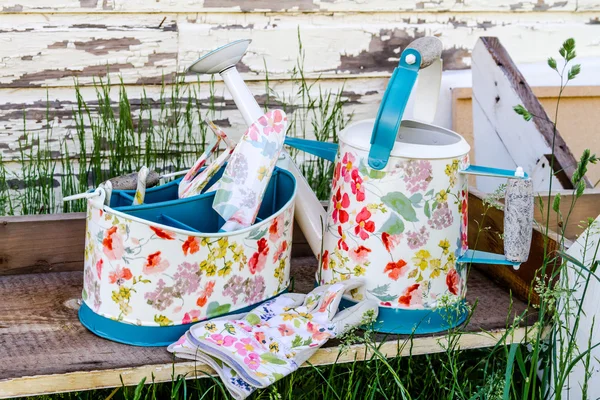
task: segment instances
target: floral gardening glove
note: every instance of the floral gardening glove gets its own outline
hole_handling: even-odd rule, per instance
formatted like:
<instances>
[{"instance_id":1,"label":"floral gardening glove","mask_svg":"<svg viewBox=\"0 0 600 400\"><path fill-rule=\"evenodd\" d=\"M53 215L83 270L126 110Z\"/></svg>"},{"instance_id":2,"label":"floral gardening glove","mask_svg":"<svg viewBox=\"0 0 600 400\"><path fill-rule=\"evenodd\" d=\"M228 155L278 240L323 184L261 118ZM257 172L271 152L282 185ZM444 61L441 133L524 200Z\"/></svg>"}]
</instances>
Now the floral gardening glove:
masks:
<instances>
[{"instance_id":1,"label":"floral gardening glove","mask_svg":"<svg viewBox=\"0 0 600 400\"><path fill-rule=\"evenodd\" d=\"M296 370L307 360L329 339L363 323L368 318L376 318L379 304L373 300L366 300L338 313L338 307L344 292L363 286L364 281L360 279L352 279L343 282L318 287L307 295L297 294L285 294L263 304L247 314L219 318L196 324L177 342L169 346L168 350L180 357L201 361L215 369L234 398L243 399L250 395L256 388L264 388Z\"/></svg>"}]
</instances>

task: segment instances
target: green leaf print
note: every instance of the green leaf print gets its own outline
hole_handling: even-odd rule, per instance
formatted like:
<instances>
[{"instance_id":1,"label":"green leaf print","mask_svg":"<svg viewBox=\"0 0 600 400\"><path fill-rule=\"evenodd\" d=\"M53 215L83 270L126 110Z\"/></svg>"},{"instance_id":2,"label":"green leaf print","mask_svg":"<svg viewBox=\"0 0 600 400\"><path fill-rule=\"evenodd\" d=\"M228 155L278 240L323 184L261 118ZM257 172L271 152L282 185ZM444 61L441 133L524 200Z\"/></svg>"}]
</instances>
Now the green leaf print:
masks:
<instances>
[{"instance_id":1,"label":"green leaf print","mask_svg":"<svg viewBox=\"0 0 600 400\"><path fill-rule=\"evenodd\" d=\"M209 302L207 309L207 317L212 317L227 313L230 309L231 308L231 304L227 304L219 305L219 303L215 301L214 301L210 303Z\"/></svg>"},{"instance_id":2,"label":"green leaf print","mask_svg":"<svg viewBox=\"0 0 600 400\"><path fill-rule=\"evenodd\" d=\"M410 198L410 200L413 205L418 205L416 204L420 203L423 198L423 196L419 193L414 193Z\"/></svg>"},{"instance_id":3,"label":"green leaf print","mask_svg":"<svg viewBox=\"0 0 600 400\"><path fill-rule=\"evenodd\" d=\"M361 160L359 167L359 171L363 176L367 176L372 179L381 179L385 177L386 176L386 172L373 169L370 168L365 165L364 160Z\"/></svg>"},{"instance_id":4,"label":"green leaf print","mask_svg":"<svg viewBox=\"0 0 600 400\"><path fill-rule=\"evenodd\" d=\"M248 238L248 239L253 240L257 240L265 236L268 227L267 227L263 229L259 228L256 228L249 233Z\"/></svg>"},{"instance_id":5,"label":"green leaf print","mask_svg":"<svg viewBox=\"0 0 600 400\"><path fill-rule=\"evenodd\" d=\"M382 202L387 205L393 210L399 214L407 221L414 222L418 221L415 210L410 199L406 197L403 193L399 192L391 192L382 197L381 198Z\"/></svg>"},{"instance_id":6,"label":"green leaf print","mask_svg":"<svg viewBox=\"0 0 600 400\"><path fill-rule=\"evenodd\" d=\"M261 359L269 363L273 364L282 365L286 365L287 363L279 358L273 354L269 352L265 352L267 353L263 353L260 355Z\"/></svg>"},{"instance_id":7,"label":"green leaf print","mask_svg":"<svg viewBox=\"0 0 600 400\"><path fill-rule=\"evenodd\" d=\"M388 292L389 288L389 284L383 284L385 285L380 285L371 290L368 290L369 293L376 297L381 301L390 301L394 300L399 296L395 295L389 295Z\"/></svg>"},{"instance_id":8,"label":"green leaf print","mask_svg":"<svg viewBox=\"0 0 600 400\"><path fill-rule=\"evenodd\" d=\"M429 201L426 201L425 204L424 209L424 213L427 218L431 218L431 214L430 205Z\"/></svg>"},{"instance_id":9,"label":"green leaf print","mask_svg":"<svg viewBox=\"0 0 600 400\"><path fill-rule=\"evenodd\" d=\"M405 228L405 226L403 222L397 215L392 213L386 222L380 227L380 232L385 232L391 235L399 234L403 232Z\"/></svg>"},{"instance_id":10,"label":"green leaf print","mask_svg":"<svg viewBox=\"0 0 600 400\"><path fill-rule=\"evenodd\" d=\"M261 320L260 319L257 315L253 313L249 313L246 317L245 319L252 325L255 325L260 324Z\"/></svg>"}]
</instances>

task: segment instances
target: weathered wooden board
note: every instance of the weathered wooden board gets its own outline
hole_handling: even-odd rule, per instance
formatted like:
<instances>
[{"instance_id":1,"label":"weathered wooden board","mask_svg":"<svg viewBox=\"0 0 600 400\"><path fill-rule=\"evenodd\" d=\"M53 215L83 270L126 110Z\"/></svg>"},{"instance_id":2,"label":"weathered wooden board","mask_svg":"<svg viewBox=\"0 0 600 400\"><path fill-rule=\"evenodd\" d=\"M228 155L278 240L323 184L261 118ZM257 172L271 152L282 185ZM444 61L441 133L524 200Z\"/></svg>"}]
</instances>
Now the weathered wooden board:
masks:
<instances>
[{"instance_id":1,"label":"weathered wooden board","mask_svg":"<svg viewBox=\"0 0 600 400\"><path fill-rule=\"evenodd\" d=\"M0 153L5 161L19 158L19 138L23 136L25 126L30 135L39 137L41 148L47 148L56 155L65 155L63 143L65 138L75 138L75 123L73 117L73 109L77 108L75 89L67 87L44 89L0 89L0 98L5 102L0 104ZM344 81L330 79L321 81L313 87L312 95L317 96L319 90L336 92L343 89L343 99L348 102L344 108L345 115L353 115L354 120L370 118L376 115L380 100L388 79L384 77L353 80L352 88L344 86ZM194 84L187 87L187 93L180 92L179 101L184 105L191 90L196 90L197 97L200 102L200 112L203 118L207 115L210 106L214 108L216 123L224 128L233 139L238 139L247 128L229 93L220 81L214 85L213 97L208 83ZM249 82L250 89L261 104L268 102L273 107L283 107L282 102L286 104L285 111L292 114L301 103L298 97L298 85L291 81L272 81L270 86L276 94L271 93L268 101L264 82ZM139 115L140 100L145 94L148 101L152 103L152 114L157 126L169 120L165 114L161 115L160 86L127 86L128 95L134 115ZM95 88L86 87L81 90L82 97L88 104L92 115L97 115L98 103ZM79 156L79 149L69 140L69 156ZM116 101L119 95L119 90L117 86L111 90L111 97ZM86 143L91 147L92 131L86 130ZM199 136L198 118L196 118L192 133ZM50 117L51 135L47 134L47 110ZM168 99L172 87L165 88ZM307 137L311 137L313 131L306 131ZM188 131L185 126L181 132ZM147 110L144 117L148 118Z\"/></svg>"},{"instance_id":2,"label":"weathered wooden board","mask_svg":"<svg viewBox=\"0 0 600 400\"><path fill-rule=\"evenodd\" d=\"M204 366L175 359L163 348L134 347L111 342L93 335L78 322L76 310L82 287L82 272L56 272L54 273L18 275L0 277L0 319L3 323L0 327L0 358L4 361L0 367L0 398L19 396L120 386L122 377L124 385L135 385L145 376L150 383L153 373L155 382L170 381L173 375L189 373L189 379L214 372ZM493 346L500 340L504 332L508 310L512 306L513 313L520 314L526 309L526 304L515 299L512 303L509 294L472 269L469 279L468 301L472 304L477 300L477 306L464 335L459 339L459 348L466 349ZM379 351L387 357L424 354L445 351L446 338L443 334L418 336L411 340L406 336L387 336ZM355 345L341 355L335 341L331 341L308 361L314 366L368 359L373 355L364 345ZM305 293L312 289L317 262L313 257L292 259L292 275L295 279L295 291ZM520 342L525 339L526 327L516 329L507 342ZM384 335L379 335L378 340L384 340Z\"/></svg>"},{"instance_id":3,"label":"weathered wooden board","mask_svg":"<svg viewBox=\"0 0 600 400\"><path fill-rule=\"evenodd\" d=\"M502 168L521 166L530 174L534 183L534 190L545 191L551 183L554 188L572 188L571 178L576 168L577 160L558 131L555 130L545 111L505 48L496 37L481 37L477 43L473 52L473 125L475 149L475 160L478 164ZM478 188L491 192L497 184L497 179L485 177L477 177ZM530 122L526 121L512 109L517 105L522 105L535 116ZM551 167L548 157L552 152L552 145L554 145L555 162ZM585 177L588 188L593 185ZM562 172L556 175L550 175L552 167L554 173Z\"/></svg>"},{"instance_id":4,"label":"weathered wooden board","mask_svg":"<svg viewBox=\"0 0 600 400\"><path fill-rule=\"evenodd\" d=\"M562 136L576 158L580 156L585 149L589 149L597 153L600 148L600 135L594 134L600 125L600 114L596 112L600 107L600 86L567 86L561 95L560 114L557 126ZM472 88L452 88L452 129L462 135L471 146L471 158L475 161L475 150L473 133ZM553 116L555 111L559 87L533 86L531 89L549 115ZM600 181L600 164L588 166L588 176L594 186Z\"/></svg>"},{"instance_id":5,"label":"weathered wooden board","mask_svg":"<svg viewBox=\"0 0 600 400\"><path fill-rule=\"evenodd\" d=\"M0 13L33 13L52 12L75 13L102 12L133 12L137 13L172 12L260 12L289 11L318 13L335 11L339 12L348 11L365 13L380 12L424 12L431 11L435 12L452 11L456 12L515 11L521 12L530 11L575 11L582 9L594 8L597 3L589 0L568 0L559 2L552 0L531 0L510 3L500 0L471 0L467 1L439 0L398 0L394 1L376 0L371 1L357 0L298 0L288 1L264 0L206 0L176 1L132 0L121 2L114 0L64 0L52 3L45 0L5 0Z\"/></svg>"},{"instance_id":6,"label":"weathered wooden board","mask_svg":"<svg viewBox=\"0 0 600 400\"><path fill-rule=\"evenodd\" d=\"M499 37L517 62L542 61L564 41L566 31L577 40L579 56L598 56L599 25L591 23L589 14L563 13L532 13L464 14L429 13L416 15L403 13L376 13L365 19L364 15L355 13L299 14L194 13L188 14L149 13L137 15L133 18L127 14L93 15L83 14L22 14L0 15L0 87L27 87L72 86L74 76L83 84L91 84L94 78L105 75L108 68L114 80L121 76L126 84L157 83L164 77L171 80L176 72L181 72L200 55L235 39L249 38L254 41L239 66L245 79L264 80L268 68L270 79L289 79L298 59L298 29L302 37L305 54L305 72L307 77L322 77L388 76L398 62L398 53L411 41L426 34L439 36L445 44L444 63L446 69L469 68L470 52L480 35L493 35ZM523 47L524 39L529 45Z\"/></svg>"}]
</instances>

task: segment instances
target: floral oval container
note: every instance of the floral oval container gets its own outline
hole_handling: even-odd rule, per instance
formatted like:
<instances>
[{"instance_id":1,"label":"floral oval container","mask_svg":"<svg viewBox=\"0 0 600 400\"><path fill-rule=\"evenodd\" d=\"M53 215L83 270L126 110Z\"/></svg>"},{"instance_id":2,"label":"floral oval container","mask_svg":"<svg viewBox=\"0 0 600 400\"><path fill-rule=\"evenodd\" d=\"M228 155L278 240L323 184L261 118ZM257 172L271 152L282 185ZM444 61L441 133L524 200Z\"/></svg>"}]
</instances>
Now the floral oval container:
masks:
<instances>
[{"instance_id":1,"label":"floral oval container","mask_svg":"<svg viewBox=\"0 0 600 400\"><path fill-rule=\"evenodd\" d=\"M223 221L212 208L214 193L177 200L165 201L135 206L113 207L104 206L103 190L98 190L99 195L88 200L84 274L83 303L79 313L82 324L99 336L123 343L146 346L162 346L174 342L195 322L222 315L242 312L287 290L289 283L290 258L296 185L294 178L289 172L276 168L267 189L255 224L246 229L227 233L219 233L218 228Z\"/></svg>"},{"instance_id":2,"label":"floral oval container","mask_svg":"<svg viewBox=\"0 0 600 400\"><path fill-rule=\"evenodd\" d=\"M379 171L368 166L370 144L368 135L373 129L374 120L365 120L352 125L340 133L340 144L335 166L332 191L325 230L319 281L322 285L355 277L365 277L367 282L365 289L353 291L350 300L360 300L365 297L377 299L380 303L379 321L383 323L382 332L409 333L421 321L426 320L418 333L438 331L461 323L466 316L464 303L466 271L456 261L467 249L467 177L459 172L467 168L469 147L464 139L452 131L413 121L404 120L386 166ZM458 312L447 313L454 306Z\"/></svg>"}]
</instances>

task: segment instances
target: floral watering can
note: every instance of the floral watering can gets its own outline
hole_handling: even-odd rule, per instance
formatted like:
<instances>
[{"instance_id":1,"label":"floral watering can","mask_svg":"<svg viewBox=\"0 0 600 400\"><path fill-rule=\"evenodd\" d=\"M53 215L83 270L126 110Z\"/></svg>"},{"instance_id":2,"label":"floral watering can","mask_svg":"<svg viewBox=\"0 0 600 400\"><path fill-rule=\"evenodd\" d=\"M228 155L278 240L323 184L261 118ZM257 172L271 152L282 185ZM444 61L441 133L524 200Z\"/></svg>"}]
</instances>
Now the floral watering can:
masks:
<instances>
[{"instance_id":1,"label":"floral watering can","mask_svg":"<svg viewBox=\"0 0 600 400\"><path fill-rule=\"evenodd\" d=\"M441 78L441 42L432 36L415 40L401 55L400 61L391 78L379 109L377 118L354 123L339 133L339 145L292 138L285 140L287 144L335 163L331 196L327 213L297 171L298 195L296 203L296 218L312 249L321 261L316 280L321 284L329 284L355 277L367 278L366 289L353 291L346 298L347 304L366 298L378 299L380 307L377 331L392 333L428 333L444 330L462 323L468 314L465 300L467 262L513 266L517 268L528 256L532 226L533 200L530 182L519 167L517 171L501 170L470 165L468 155L470 147L459 134L431 124L435 113ZM468 174L479 174L511 178L518 201L511 203L512 219L506 223L506 256L467 249ZM402 120L404 110L419 74L419 84L415 91L414 120ZM295 167L288 161L287 167L293 172Z\"/></svg>"}]
</instances>

